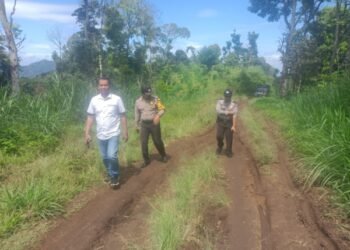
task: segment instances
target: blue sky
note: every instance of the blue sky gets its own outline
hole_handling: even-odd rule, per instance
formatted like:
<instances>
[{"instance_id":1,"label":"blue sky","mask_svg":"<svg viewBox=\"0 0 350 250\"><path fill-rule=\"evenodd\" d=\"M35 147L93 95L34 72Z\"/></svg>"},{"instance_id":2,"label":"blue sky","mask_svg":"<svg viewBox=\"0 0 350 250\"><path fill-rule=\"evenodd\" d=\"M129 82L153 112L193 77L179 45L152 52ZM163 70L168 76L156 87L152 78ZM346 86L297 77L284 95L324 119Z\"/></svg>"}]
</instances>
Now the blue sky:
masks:
<instances>
[{"instance_id":1,"label":"blue sky","mask_svg":"<svg viewBox=\"0 0 350 250\"><path fill-rule=\"evenodd\" d=\"M184 49L190 45L199 48L213 44L217 44L221 47L230 39L230 35L235 29L238 34L241 34L241 42L247 44L247 33L254 31L259 34L258 43L259 56L263 56L271 64L276 67L280 68L278 48L279 40L284 29L283 23L270 23L247 10L249 4L249 0L186 0L148 0L156 12L156 20L158 25L169 23L175 23L179 26L188 28L191 34L189 39L176 41L175 47ZM14 17L14 23L19 25L23 32L25 39L22 47L19 52L21 59L21 64L24 65L37 61L44 58L50 59L54 46L48 38L48 34L55 30L59 30L64 42L68 39L70 35L78 30L75 20L71 15L74 10L79 7L80 0L17 0L17 5ZM7 14L12 10L14 0L6 0Z\"/></svg>"}]
</instances>

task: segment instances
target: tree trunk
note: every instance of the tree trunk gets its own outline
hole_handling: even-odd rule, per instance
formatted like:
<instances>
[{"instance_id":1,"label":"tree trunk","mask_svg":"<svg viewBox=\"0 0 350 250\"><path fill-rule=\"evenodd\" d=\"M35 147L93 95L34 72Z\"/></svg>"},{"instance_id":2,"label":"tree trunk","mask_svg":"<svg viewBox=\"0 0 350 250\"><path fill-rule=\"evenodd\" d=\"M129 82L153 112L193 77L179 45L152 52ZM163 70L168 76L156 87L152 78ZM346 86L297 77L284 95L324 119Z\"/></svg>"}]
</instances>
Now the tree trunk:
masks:
<instances>
[{"instance_id":1,"label":"tree trunk","mask_svg":"<svg viewBox=\"0 0 350 250\"><path fill-rule=\"evenodd\" d=\"M4 0L0 0L0 20L6 37L9 56L9 60L11 69L11 79L12 93L13 95L17 95L20 91L19 80L18 67L19 62L17 53L17 49L15 39L12 30L12 22L10 23L7 18Z\"/></svg>"},{"instance_id":2,"label":"tree trunk","mask_svg":"<svg viewBox=\"0 0 350 250\"><path fill-rule=\"evenodd\" d=\"M282 81L280 87L280 95L283 97L287 95L288 85L288 80L290 77L290 73L292 65L291 58L292 49L293 45L293 41L296 30L296 16L297 0L293 0L292 2L291 11L291 18L289 22L285 16L285 22L287 26L288 30L286 42L285 50L282 69L281 76L282 74Z\"/></svg>"},{"instance_id":3,"label":"tree trunk","mask_svg":"<svg viewBox=\"0 0 350 250\"><path fill-rule=\"evenodd\" d=\"M340 18L341 4L341 0L337 0L336 3L336 28L334 32L334 38L333 47L330 66L330 73L332 73L335 69L336 71L336 60L338 56L339 38L339 26Z\"/></svg>"}]
</instances>

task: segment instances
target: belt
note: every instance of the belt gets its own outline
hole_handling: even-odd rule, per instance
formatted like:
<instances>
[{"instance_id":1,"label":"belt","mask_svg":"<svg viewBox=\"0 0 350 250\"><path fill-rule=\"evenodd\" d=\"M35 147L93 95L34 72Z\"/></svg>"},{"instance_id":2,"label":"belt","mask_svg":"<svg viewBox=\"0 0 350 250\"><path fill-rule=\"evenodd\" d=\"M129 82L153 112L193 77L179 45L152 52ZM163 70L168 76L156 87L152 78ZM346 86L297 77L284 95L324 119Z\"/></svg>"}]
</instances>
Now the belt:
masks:
<instances>
[{"instance_id":1,"label":"belt","mask_svg":"<svg viewBox=\"0 0 350 250\"><path fill-rule=\"evenodd\" d=\"M217 120L217 121L222 122L232 122L233 121L232 118L228 118L224 117L226 118L220 117L218 115Z\"/></svg>"},{"instance_id":2,"label":"belt","mask_svg":"<svg viewBox=\"0 0 350 250\"><path fill-rule=\"evenodd\" d=\"M153 123L153 120L143 120L140 122L147 124Z\"/></svg>"}]
</instances>

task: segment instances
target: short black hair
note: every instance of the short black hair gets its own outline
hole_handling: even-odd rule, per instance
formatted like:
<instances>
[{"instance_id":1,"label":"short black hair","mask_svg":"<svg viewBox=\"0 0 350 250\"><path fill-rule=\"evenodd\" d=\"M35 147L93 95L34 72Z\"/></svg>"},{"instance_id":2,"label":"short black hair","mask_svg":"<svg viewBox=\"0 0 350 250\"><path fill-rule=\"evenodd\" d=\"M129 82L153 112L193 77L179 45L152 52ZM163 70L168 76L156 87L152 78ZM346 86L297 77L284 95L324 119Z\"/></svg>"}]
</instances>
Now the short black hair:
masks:
<instances>
[{"instance_id":1,"label":"short black hair","mask_svg":"<svg viewBox=\"0 0 350 250\"><path fill-rule=\"evenodd\" d=\"M141 93L143 94L147 93L151 93L152 92L152 88L150 86L146 85L145 85L141 87Z\"/></svg>"},{"instance_id":2,"label":"short black hair","mask_svg":"<svg viewBox=\"0 0 350 250\"><path fill-rule=\"evenodd\" d=\"M104 80L108 81L109 85L110 83L110 78L105 76L100 76L102 77L99 77L97 82L99 83L100 80Z\"/></svg>"}]
</instances>

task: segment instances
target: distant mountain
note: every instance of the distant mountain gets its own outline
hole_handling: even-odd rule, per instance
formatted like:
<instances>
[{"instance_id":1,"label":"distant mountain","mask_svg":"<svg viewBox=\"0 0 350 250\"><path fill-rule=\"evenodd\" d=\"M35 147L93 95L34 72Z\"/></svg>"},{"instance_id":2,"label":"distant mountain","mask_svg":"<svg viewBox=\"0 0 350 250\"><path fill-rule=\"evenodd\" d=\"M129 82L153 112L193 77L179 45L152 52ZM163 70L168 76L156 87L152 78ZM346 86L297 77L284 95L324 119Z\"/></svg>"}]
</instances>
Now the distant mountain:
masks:
<instances>
[{"instance_id":1,"label":"distant mountain","mask_svg":"<svg viewBox=\"0 0 350 250\"><path fill-rule=\"evenodd\" d=\"M30 65L22 66L20 68L20 77L25 77L32 78L38 75L39 75L51 72L55 70L55 64L53 61L45 60L40 60L40 61L29 64Z\"/></svg>"}]
</instances>

